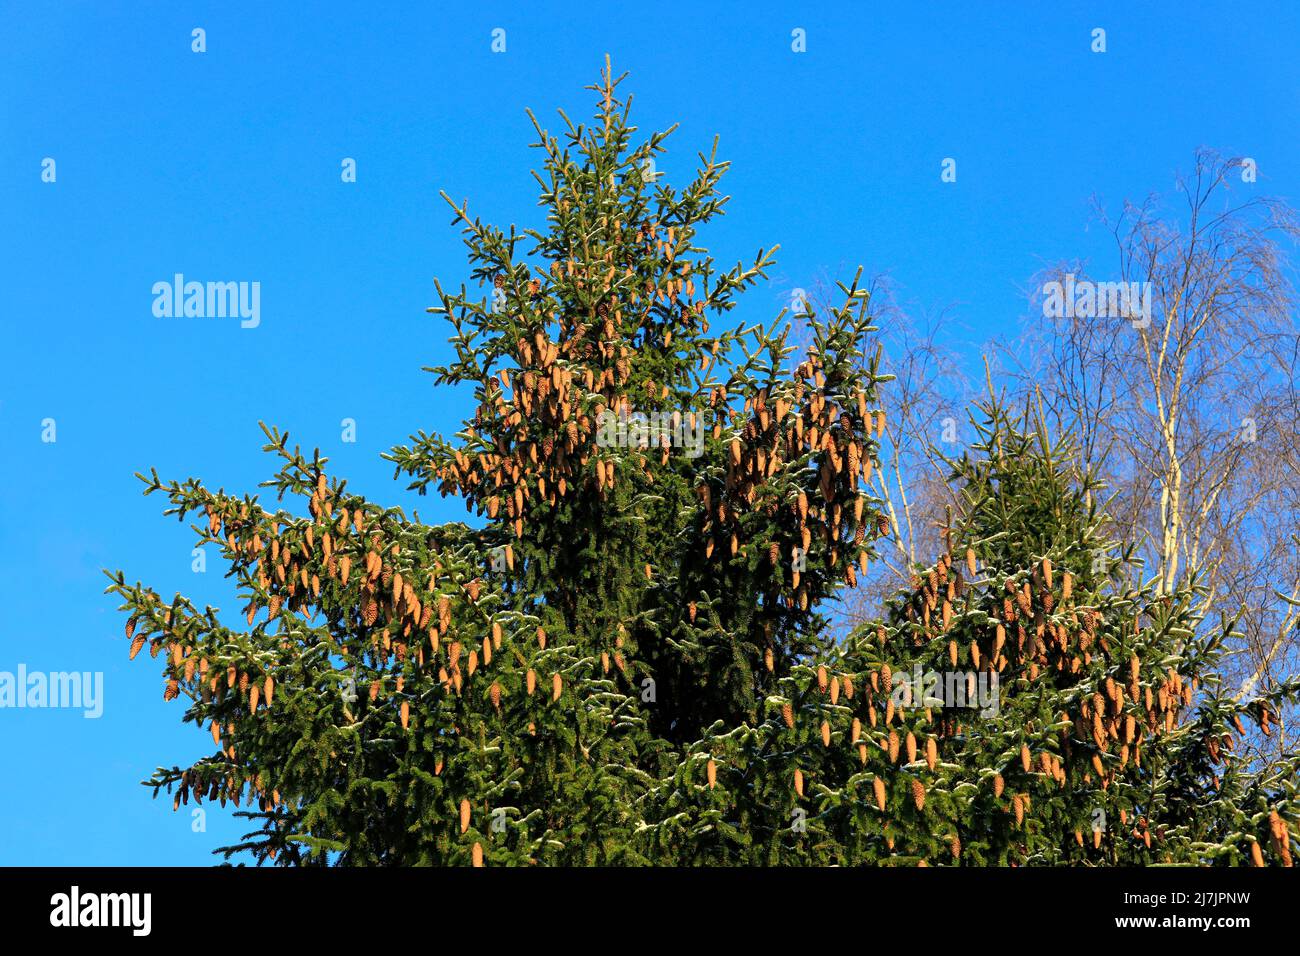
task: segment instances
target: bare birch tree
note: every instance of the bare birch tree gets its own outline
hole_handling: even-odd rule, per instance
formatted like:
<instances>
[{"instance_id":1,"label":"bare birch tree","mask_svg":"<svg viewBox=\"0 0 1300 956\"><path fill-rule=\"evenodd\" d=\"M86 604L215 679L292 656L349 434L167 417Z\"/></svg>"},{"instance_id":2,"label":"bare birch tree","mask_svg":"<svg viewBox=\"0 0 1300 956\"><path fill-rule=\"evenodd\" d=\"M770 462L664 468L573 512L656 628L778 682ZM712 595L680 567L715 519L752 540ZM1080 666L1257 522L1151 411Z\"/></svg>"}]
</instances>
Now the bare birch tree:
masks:
<instances>
[{"instance_id":1,"label":"bare birch tree","mask_svg":"<svg viewBox=\"0 0 1300 956\"><path fill-rule=\"evenodd\" d=\"M1053 426L1076 434L1088 464L1108 479L1116 496L1110 507L1120 534L1145 541L1146 570L1165 594L1191 576L1206 586L1205 610L1214 618L1237 619L1243 642L1229 674L1247 695L1260 678L1296 672L1300 656L1296 633L1300 612L1300 562L1295 534L1300 495L1300 406L1296 385L1300 348L1294 316L1295 300L1286 252L1300 235L1295 212L1278 200L1248 195L1256 187L1241 182L1242 161L1200 151L1191 174L1177 181L1183 204L1169 212L1153 197L1140 204L1126 203L1117 219L1096 208L1114 240L1116 257L1110 273L1094 278L1082 263L1057 266L1038 277L1039 303L1066 286L1096 292L1092 309L1067 308L1068 315L1031 319L1020 342L1003 344L1002 356L1025 392L1038 392ZM1113 281L1141 293L1143 306L1121 315L1098 314L1103 295L1095 290Z\"/></svg>"}]
</instances>

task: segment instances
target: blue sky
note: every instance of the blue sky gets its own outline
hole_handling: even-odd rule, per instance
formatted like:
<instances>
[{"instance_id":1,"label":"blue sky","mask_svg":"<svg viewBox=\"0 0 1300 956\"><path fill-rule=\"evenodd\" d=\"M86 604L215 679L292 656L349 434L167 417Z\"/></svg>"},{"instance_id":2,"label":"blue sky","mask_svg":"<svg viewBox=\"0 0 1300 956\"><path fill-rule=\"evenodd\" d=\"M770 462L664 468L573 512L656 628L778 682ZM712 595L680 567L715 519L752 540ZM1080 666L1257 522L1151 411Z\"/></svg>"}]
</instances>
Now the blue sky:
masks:
<instances>
[{"instance_id":1,"label":"blue sky","mask_svg":"<svg viewBox=\"0 0 1300 956\"><path fill-rule=\"evenodd\" d=\"M233 608L216 554L202 575L191 570L191 534L139 493L138 469L248 492L273 472L256 422L276 423L374 499L419 508L426 521L462 518L458 504L408 495L378 455L418 428L455 432L466 396L438 391L420 367L446 358L446 329L428 314L434 276L457 285L468 271L439 189L471 200L471 210L496 223L538 224L527 106L546 122L558 107L585 119L605 52L631 74L635 121L645 130L681 123L658 170L680 184L718 133L721 156L731 160L728 213L704 238L722 263L782 244L772 284L746 296L743 319L771 319L793 289L864 267L891 275L905 305L925 313L949 308L965 357L978 362L979 342L1012 329L1027 311L1025 285L1044 263L1071 257L1106 259L1105 235L1089 222L1092 194L1111 203L1169 189L1201 145L1257 160L1260 191L1295 201L1300 191L1300 4L1259 2L1228 11L1213 3L726 3L704 13L697 4L393 4L80 3L0 1L0 276L0 670L103 672L104 716L86 720L78 710L0 709L0 864L207 864L242 825L213 809L202 832L138 784L159 764L186 763L211 748L205 733L180 724L181 703L164 704L158 668L144 656L128 664L122 624L99 568L119 568L162 593ZM234 319L156 319L151 288L179 272L191 279L261 283L261 325L245 329ZM940 162L957 159L957 182L940 182ZM340 181L343 158L357 160L357 182ZM1106 53L1090 52L1095 27L1106 29ZM206 53L191 52L193 28L206 30ZM341 441L342 419L356 420L356 442ZM793 29L806 30L806 53L791 51ZM506 52L491 52L493 29L505 29ZM54 419L56 442L42 441L43 419ZM55 159L55 182L41 181L45 158Z\"/></svg>"}]
</instances>

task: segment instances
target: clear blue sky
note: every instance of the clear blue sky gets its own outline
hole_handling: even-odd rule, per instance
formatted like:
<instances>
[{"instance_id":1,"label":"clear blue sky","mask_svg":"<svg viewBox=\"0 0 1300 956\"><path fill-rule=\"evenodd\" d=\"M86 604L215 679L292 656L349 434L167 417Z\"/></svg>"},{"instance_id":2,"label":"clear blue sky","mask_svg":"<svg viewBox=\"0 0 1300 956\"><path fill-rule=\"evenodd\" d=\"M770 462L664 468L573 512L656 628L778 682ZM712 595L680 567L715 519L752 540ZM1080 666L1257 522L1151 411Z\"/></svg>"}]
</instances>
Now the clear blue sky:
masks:
<instances>
[{"instance_id":1,"label":"clear blue sky","mask_svg":"<svg viewBox=\"0 0 1300 956\"><path fill-rule=\"evenodd\" d=\"M446 357L445 329L428 314L434 276L458 284L467 268L438 189L471 199L471 209L500 224L537 224L527 106L546 120L558 106L585 118L604 53L628 71L642 130L682 122L659 169L680 184L716 132L733 169L725 184L735 199L706 240L724 263L781 243L773 285L748 296L744 319L770 319L795 288L856 267L891 274L907 303L923 311L950 307L971 347L1025 315L1025 283L1047 260L1105 255L1103 236L1089 225L1088 201L1166 191L1202 144L1258 160L1261 191L1295 200L1300 191L1300 3L1263 1L1227 10L1213 3L857 3L696 5L468 4L68 3L0 2L0 582L0 671L101 671L105 680L103 718L87 720L78 711L0 709L0 864L211 863L209 850L243 831L215 809L203 834L138 784L158 763L187 763L212 746L204 732L180 725L181 703L163 704L158 666L144 656L128 664L122 624L99 568L117 566L161 592L234 608L215 552L204 575L191 571L191 534L138 492L137 469L249 492L272 471L256 424L261 418L322 449L354 486L378 499L416 507L378 456L419 427L455 432L465 397L437 392L420 367ZM261 282L261 326L242 330L234 319L155 319L151 287L179 272L193 279ZM420 509L427 520L463 517L460 506L432 498ZM340 182L342 158L356 158L357 183ZM957 183L939 181L944 157L957 159ZM1107 53L1090 52L1092 28L1106 29ZM340 441L342 418L356 419L357 442ZM190 52L193 28L206 29L207 52ZM791 52L792 29L806 30L807 53ZM506 30L506 53L490 51L492 29ZM41 441L44 418L56 420L57 442ZM56 182L41 182L44 158L56 160Z\"/></svg>"}]
</instances>

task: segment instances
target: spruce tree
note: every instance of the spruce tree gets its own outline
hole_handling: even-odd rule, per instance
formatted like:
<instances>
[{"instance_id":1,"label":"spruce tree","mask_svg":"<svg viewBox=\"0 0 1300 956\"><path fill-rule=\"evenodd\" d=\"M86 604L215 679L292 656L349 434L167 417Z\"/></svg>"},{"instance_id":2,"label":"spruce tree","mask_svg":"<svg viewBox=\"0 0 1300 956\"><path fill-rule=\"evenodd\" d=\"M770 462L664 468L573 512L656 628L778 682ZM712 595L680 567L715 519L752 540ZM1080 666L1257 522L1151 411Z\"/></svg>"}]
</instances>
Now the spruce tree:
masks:
<instances>
[{"instance_id":1,"label":"spruce tree","mask_svg":"<svg viewBox=\"0 0 1300 956\"><path fill-rule=\"evenodd\" d=\"M837 643L824 611L873 556L872 540L888 528L867 488L886 414L867 296L854 279L828 316L812 316L813 345L800 355L783 314L771 324L723 324L744 291L764 278L773 252L727 269L714 265L697 232L724 209L716 147L681 191L647 174L671 129L640 142L607 63L593 120L553 136L537 124L543 228L499 230L448 199L468 250L471 285L443 289L431 312L450 323L455 362L431 370L440 386L471 385L477 411L453 437L421 432L387 456L413 489L462 499L471 521L431 526L361 497L271 426L265 448L279 458L275 505L149 474L143 482L225 556L245 602L240 626L178 594L171 602L115 572L109 589L123 597L131 654L162 655L166 699L186 698L185 719L212 733L214 752L188 767L161 767L147 783L175 800L233 802L257 828L225 853L288 864L681 864L1028 863L1289 860L1295 761L1249 766L1232 748L1242 718L1267 724L1293 684L1237 705L1212 680L1222 641L1190 617L1188 591L1162 597L1126 582L1127 553L1102 539L1096 491L1065 445L991 401L978 419L983 439L952 467L965 504L946 530L949 549L872 623ZM940 708L895 692L915 669L999 677L997 712Z\"/></svg>"}]
</instances>

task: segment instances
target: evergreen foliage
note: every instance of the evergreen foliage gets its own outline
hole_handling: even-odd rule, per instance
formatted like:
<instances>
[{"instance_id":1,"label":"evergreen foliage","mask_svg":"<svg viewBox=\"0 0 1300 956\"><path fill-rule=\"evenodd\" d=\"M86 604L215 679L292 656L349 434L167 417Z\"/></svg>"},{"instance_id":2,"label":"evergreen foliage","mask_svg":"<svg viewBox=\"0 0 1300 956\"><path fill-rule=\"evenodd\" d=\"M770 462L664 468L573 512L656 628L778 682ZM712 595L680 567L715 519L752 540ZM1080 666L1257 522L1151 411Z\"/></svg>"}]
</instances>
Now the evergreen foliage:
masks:
<instances>
[{"instance_id":1,"label":"evergreen foliage","mask_svg":"<svg viewBox=\"0 0 1300 956\"><path fill-rule=\"evenodd\" d=\"M1210 637L1190 610L1191 587L1165 597L1138 582L1128 546L1103 540L1100 494L1065 440L1052 443L1031 410L1016 416L992 398L972 414L981 439L951 465L964 504L945 530L947 549L869 625L835 642L822 611L865 565L885 524L865 484L875 463L886 395L865 294L855 279L831 314L811 319L815 342L798 355L786 321L714 330L773 262L770 251L724 270L698 245L698 230L724 210L716 154L680 192L645 175L668 132L639 144L607 67L594 120L552 136L537 125L544 229L501 231L451 203L466 240L475 288L442 289L433 312L452 323L455 362L432 371L440 385L471 384L478 410L454 437L420 433L388 456L413 489L463 498L473 524L426 525L356 494L272 427L265 448L281 460L268 486L306 511L157 477L142 478L178 518L202 514L197 543L219 545L246 601L244 629L178 595L171 602L115 572L109 590L123 597L132 658L145 646L163 661L166 699L186 698L185 719L213 733L214 753L187 767L160 768L148 783L176 801L233 801L256 825L243 843L222 850L280 864L1004 864L1289 863L1297 758L1251 759L1235 744L1246 719L1267 727L1296 681L1237 703L1214 678L1229 623ZM931 672L980 701L928 700L914 676ZM674 423L671 436L646 426L642 414ZM673 441L699 434L697 449Z\"/></svg>"}]
</instances>

